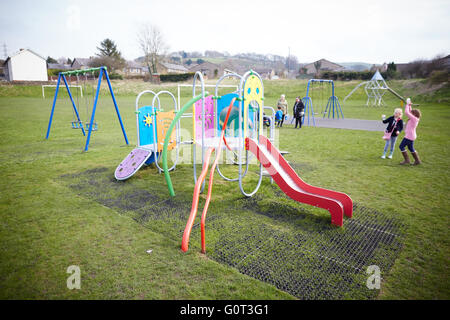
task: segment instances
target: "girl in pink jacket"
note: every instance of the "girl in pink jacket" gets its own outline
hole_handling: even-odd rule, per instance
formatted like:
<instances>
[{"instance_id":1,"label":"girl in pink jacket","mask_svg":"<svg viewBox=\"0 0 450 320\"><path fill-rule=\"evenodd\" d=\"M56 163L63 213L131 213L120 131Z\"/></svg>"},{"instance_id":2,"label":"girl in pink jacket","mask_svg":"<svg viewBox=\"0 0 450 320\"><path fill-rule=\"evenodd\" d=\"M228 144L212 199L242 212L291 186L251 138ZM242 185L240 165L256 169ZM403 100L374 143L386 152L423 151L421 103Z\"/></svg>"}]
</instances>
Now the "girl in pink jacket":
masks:
<instances>
[{"instance_id":1,"label":"girl in pink jacket","mask_svg":"<svg viewBox=\"0 0 450 320\"><path fill-rule=\"evenodd\" d=\"M406 102L405 110L405 114L407 115L409 119L406 125L405 135L399 147L405 160L399 164L403 164L402 165L411 163L406 147L407 147L413 156L415 160L414 165L419 165L421 162L417 152L414 148L414 142L417 137L416 133L416 129L420 119L421 115L420 110L416 109L411 109L411 100L409 97Z\"/></svg>"}]
</instances>

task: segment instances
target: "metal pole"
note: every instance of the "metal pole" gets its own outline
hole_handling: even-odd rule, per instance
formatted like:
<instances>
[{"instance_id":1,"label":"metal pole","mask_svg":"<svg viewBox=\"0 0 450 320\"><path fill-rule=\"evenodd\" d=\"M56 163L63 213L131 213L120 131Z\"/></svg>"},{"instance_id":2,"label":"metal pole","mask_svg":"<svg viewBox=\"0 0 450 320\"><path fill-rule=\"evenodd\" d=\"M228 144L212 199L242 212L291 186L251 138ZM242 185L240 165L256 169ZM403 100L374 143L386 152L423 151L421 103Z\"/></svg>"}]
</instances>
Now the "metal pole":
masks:
<instances>
[{"instance_id":1,"label":"metal pole","mask_svg":"<svg viewBox=\"0 0 450 320\"><path fill-rule=\"evenodd\" d=\"M95 115L96 108L98 100L98 98L100 90L101 80L103 76L103 68L101 68L98 80L97 90L96 93L94 103L92 112L90 122L87 139L86 138L86 143L84 151L87 151L89 146L90 138L92 130L93 123Z\"/></svg>"},{"instance_id":2,"label":"metal pole","mask_svg":"<svg viewBox=\"0 0 450 320\"><path fill-rule=\"evenodd\" d=\"M61 74L59 74L58 78L57 85L54 98L51 112L49 122L47 131L45 140L46 139L48 139L51 127L53 117L54 113L55 106L58 94L60 82L61 76Z\"/></svg>"},{"instance_id":3,"label":"metal pole","mask_svg":"<svg viewBox=\"0 0 450 320\"><path fill-rule=\"evenodd\" d=\"M106 69L102 67L100 71L98 86L97 92L96 95L96 100L94 104L94 111L97 102L98 96L100 90L101 76L103 72L104 72L110 92L114 105L116 112L121 128L126 144L129 145L129 143L127 137L122 120L120 114L119 110L113 91L108 74ZM91 126L92 124L93 116L91 120Z\"/></svg>"}]
</instances>

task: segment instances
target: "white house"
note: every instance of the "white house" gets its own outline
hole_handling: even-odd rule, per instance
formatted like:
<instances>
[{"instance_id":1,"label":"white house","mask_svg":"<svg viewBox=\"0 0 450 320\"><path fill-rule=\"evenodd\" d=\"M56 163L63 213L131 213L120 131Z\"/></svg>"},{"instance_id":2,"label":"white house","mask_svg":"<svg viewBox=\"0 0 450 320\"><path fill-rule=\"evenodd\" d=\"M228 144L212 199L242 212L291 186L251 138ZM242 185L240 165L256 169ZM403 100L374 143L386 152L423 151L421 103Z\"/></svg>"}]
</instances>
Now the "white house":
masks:
<instances>
[{"instance_id":1,"label":"white house","mask_svg":"<svg viewBox=\"0 0 450 320\"><path fill-rule=\"evenodd\" d=\"M4 72L6 80L11 81L48 81L47 66L46 59L41 56L33 51L29 49L20 49L20 51L7 58L4 64Z\"/></svg>"}]
</instances>

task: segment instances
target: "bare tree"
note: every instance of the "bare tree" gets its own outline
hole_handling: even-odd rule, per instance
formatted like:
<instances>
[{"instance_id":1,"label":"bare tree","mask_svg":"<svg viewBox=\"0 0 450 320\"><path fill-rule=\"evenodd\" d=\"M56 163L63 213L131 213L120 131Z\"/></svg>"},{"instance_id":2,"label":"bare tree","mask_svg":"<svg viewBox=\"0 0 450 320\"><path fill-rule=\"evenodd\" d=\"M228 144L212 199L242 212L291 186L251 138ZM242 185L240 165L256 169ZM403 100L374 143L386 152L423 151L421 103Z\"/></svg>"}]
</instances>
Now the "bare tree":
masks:
<instances>
[{"instance_id":1,"label":"bare tree","mask_svg":"<svg viewBox=\"0 0 450 320\"><path fill-rule=\"evenodd\" d=\"M168 48L163 35L160 29L156 25L148 24L143 24L140 29L137 35L139 45L143 54L144 54L145 63L149 71L150 75L157 73L157 66L158 62L163 55L167 52Z\"/></svg>"},{"instance_id":2,"label":"bare tree","mask_svg":"<svg viewBox=\"0 0 450 320\"><path fill-rule=\"evenodd\" d=\"M318 77L319 77L320 72L322 63L319 59L318 61L314 62L314 65L316 72L315 76Z\"/></svg>"}]
</instances>

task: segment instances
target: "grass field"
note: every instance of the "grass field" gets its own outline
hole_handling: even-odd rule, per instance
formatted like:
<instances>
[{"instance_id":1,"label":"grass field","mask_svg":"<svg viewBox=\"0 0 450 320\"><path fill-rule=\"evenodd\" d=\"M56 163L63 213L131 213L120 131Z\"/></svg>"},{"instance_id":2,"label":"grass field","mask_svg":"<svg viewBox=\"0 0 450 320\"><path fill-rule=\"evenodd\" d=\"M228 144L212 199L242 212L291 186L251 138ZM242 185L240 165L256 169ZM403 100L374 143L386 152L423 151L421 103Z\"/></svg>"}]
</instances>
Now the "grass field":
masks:
<instances>
[{"instance_id":1,"label":"grass field","mask_svg":"<svg viewBox=\"0 0 450 320\"><path fill-rule=\"evenodd\" d=\"M0 256L0 299L297 299L305 296L281 285L288 269L297 270L298 266L290 265L272 274L255 273L258 261L273 262L293 257L315 266L327 264L316 255L321 250L313 239L343 241L351 251L353 240L349 222L341 229L331 227L329 214L325 211L297 203L287 198L266 177L256 198L246 200L240 193L237 184L223 181L216 175L207 230L208 255L199 254L199 229L192 234L190 251L186 255L180 251L181 233L188 217L193 191L192 165L181 164L172 175L177 196L170 200L163 176L152 166L142 169L130 180L120 183L114 181L114 170L136 143L134 104L136 93L149 87L143 83L114 82L120 110L131 145L126 147L109 97L102 93L96 117L100 130L93 135L89 151L83 154L84 138L79 131L71 129L72 113L67 99L59 100L49 141L44 140L52 98L41 99L40 86L0 86L1 169L4 175L0 187L0 237L2 245ZM392 260L383 276L381 290L368 293L363 290L365 279L358 274L348 276L360 287L350 286L340 295L330 289L330 297L350 299L450 299L449 260L449 200L450 116L448 93L447 88L434 96L420 95L415 101L419 101L422 114L415 146L424 164L414 167L398 166L402 156L397 149L392 160L380 160L383 144L382 133L361 131L305 127L299 131L288 125L277 131L279 148L291 152L286 157L305 181L311 184L348 193L358 206L371 209L373 221L394 221L402 238L398 251L377 247L378 253ZM362 90L343 106L346 118L379 120L382 114L390 115L399 102L387 96L388 108L367 108ZM265 85L265 104L273 106L281 93L286 94L289 104L294 103L294 97L305 93L306 81L267 81ZM70 264L81 267L81 290L67 290L67 268ZM281 239L279 243L291 243L296 238L306 239L301 248L302 259L283 250L271 239ZM243 263L233 264L234 259L263 242L269 259L255 255ZM315 277L340 284L340 279L328 278L326 269L304 269L304 277ZM335 93L341 100L358 82L339 82ZM415 96L400 80L391 85L402 94ZM245 182L249 191L257 182L254 167ZM167 89L176 94L176 85L151 88L157 90ZM188 88L182 92L183 101L187 101L191 92ZM230 166L223 169L229 174L236 174L236 167ZM362 217L362 211L355 210L355 222ZM224 257L220 254L231 252L237 256ZM319 299L320 288L312 288ZM385 261L375 254L373 260ZM267 240L264 231L273 236ZM189 128L190 120L182 123Z\"/></svg>"}]
</instances>

